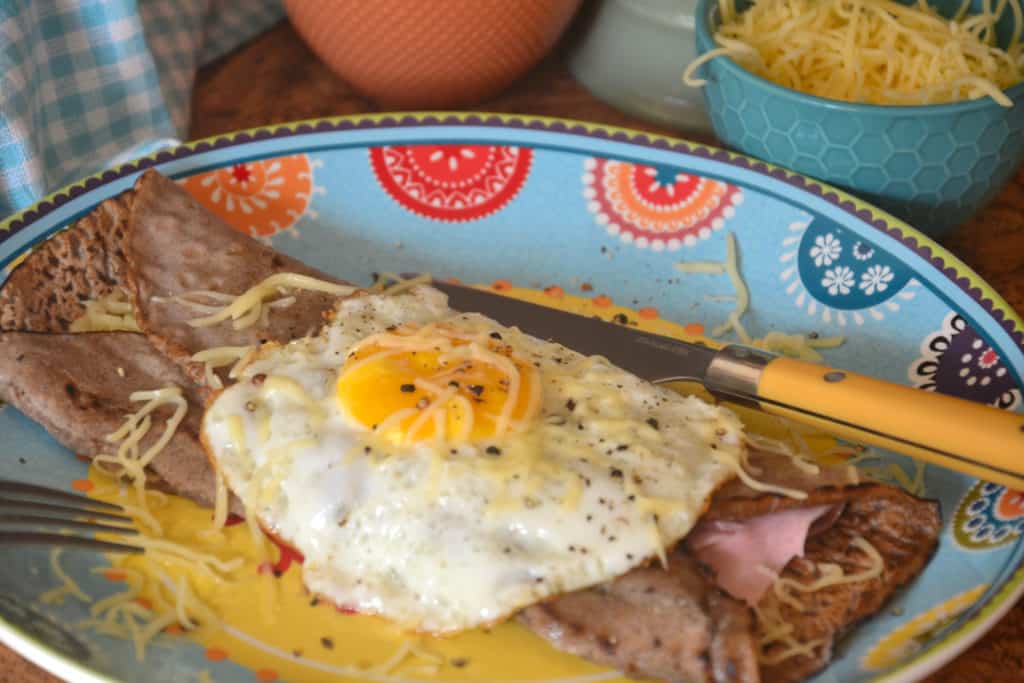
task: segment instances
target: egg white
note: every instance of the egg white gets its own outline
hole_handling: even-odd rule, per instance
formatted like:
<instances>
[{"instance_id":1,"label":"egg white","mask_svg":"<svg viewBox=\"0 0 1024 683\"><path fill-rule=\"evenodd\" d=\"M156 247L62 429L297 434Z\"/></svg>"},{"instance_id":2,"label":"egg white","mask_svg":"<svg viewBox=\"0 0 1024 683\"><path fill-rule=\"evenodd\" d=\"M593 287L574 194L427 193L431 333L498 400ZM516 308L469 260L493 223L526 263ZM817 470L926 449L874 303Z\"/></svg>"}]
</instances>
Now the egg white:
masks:
<instances>
[{"instance_id":1,"label":"egg white","mask_svg":"<svg viewBox=\"0 0 1024 683\"><path fill-rule=\"evenodd\" d=\"M409 629L442 634L493 623L545 597L602 583L650 560L691 530L716 488L731 477L744 448L740 421L729 410L652 385L599 359L584 363L580 354L501 326L479 315L453 312L441 292L422 285L400 295L364 295L339 302L334 320L317 336L263 349L233 384L211 402L203 418L202 437L213 462L245 507L265 528L304 554L303 579L309 589L343 607L384 616ZM488 454L484 444L419 443L401 447L390 446L346 413L337 399L336 382L351 348L366 337L406 323L424 324L442 320L454 327L493 329L540 369L543 393L540 415L528 431L500 439L500 455Z\"/></svg>"}]
</instances>

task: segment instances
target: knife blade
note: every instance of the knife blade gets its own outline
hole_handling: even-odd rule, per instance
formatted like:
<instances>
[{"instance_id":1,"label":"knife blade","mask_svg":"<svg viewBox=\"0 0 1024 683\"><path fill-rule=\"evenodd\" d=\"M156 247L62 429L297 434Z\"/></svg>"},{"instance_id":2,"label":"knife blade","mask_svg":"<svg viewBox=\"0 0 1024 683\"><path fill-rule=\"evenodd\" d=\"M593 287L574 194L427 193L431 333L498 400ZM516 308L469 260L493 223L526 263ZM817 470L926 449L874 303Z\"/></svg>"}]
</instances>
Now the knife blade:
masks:
<instances>
[{"instance_id":1,"label":"knife blade","mask_svg":"<svg viewBox=\"0 0 1024 683\"><path fill-rule=\"evenodd\" d=\"M584 355L601 355L613 364L651 382L682 380L703 381L716 350L701 344L690 343L579 315L574 314L473 288L435 281L434 286L447 293L451 308L461 311L480 312L508 326L513 326L533 336L557 342Z\"/></svg>"},{"instance_id":2,"label":"knife blade","mask_svg":"<svg viewBox=\"0 0 1024 683\"><path fill-rule=\"evenodd\" d=\"M731 344L717 350L703 344L687 342L517 299L472 287L434 280L433 285L448 295L450 308L465 312L478 312L529 335L556 342L585 355L601 355L615 365L653 383L686 380L696 381L721 399L759 408L763 411L809 425L847 439L887 449L1024 491L1024 416L958 398L912 388L848 371L778 356L756 349Z\"/></svg>"}]
</instances>

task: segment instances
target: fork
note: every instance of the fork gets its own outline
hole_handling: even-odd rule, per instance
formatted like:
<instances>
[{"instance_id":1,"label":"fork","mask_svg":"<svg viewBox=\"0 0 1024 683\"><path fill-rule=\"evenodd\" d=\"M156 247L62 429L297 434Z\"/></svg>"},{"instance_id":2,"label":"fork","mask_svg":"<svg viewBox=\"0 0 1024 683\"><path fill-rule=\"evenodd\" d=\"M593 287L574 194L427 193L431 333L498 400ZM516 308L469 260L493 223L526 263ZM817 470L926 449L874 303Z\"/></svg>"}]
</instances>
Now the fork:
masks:
<instances>
[{"instance_id":1,"label":"fork","mask_svg":"<svg viewBox=\"0 0 1024 683\"><path fill-rule=\"evenodd\" d=\"M16 481L0 480L0 545L40 545L71 546L109 552L142 552L140 547L97 539L90 536L24 529L46 527L60 531L97 532L131 535L138 533L131 525L132 521L119 506L63 491Z\"/></svg>"}]
</instances>

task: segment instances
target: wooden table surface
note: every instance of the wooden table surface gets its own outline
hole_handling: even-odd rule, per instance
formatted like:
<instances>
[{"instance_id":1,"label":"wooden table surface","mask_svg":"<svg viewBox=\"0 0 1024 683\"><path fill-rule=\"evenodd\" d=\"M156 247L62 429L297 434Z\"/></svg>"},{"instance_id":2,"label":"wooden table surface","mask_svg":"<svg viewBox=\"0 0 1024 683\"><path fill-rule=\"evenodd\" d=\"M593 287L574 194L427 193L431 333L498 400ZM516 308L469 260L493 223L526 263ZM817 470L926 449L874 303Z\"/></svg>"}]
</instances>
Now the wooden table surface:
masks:
<instances>
[{"instance_id":1,"label":"wooden table surface","mask_svg":"<svg viewBox=\"0 0 1024 683\"><path fill-rule=\"evenodd\" d=\"M363 113L379 110L324 66L284 21L227 56L200 70L194 90L189 138L198 138L250 127L315 117ZM990 206L942 242L985 279L1020 313L1024 313L1024 168ZM573 80L558 49L540 65L496 99L474 106L474 110L566 117L678 136L676 132L638 120L598 101ZM929 683L1005 683L1024 681L1024 601L1013 608L989 634L939 672L925 680ZM0 683L61 683L55 678L0 645Z\"/></svg>"}]
</instances>

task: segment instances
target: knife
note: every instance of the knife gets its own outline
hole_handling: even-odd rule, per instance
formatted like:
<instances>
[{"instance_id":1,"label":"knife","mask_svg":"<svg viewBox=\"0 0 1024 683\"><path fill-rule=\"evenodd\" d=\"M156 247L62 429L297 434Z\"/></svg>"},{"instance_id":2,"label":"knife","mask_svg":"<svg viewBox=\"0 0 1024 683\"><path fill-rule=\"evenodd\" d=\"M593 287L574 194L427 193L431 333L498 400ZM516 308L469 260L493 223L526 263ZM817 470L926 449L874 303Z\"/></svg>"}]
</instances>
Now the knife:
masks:
<instances>
[{"instance_id":1,"label":"knife","mask_svg":"<svg viewBox=\"0 0 1024 683\"><path fill-rule=\"evenodd\" d=\"M696 380L717 398L749 406L829 432L848 440L873 445L1019 490L1024 490L1024 416L962 399L895 384L844 370L792 359L741 345L728 345L720 349L683 341L469 287L435 280L433 285L448 295L450 308L465 312L478 312L531 335L556 342L582 354L603 356L615 365L653 383Z\"/></svg>"}]
</instances>

